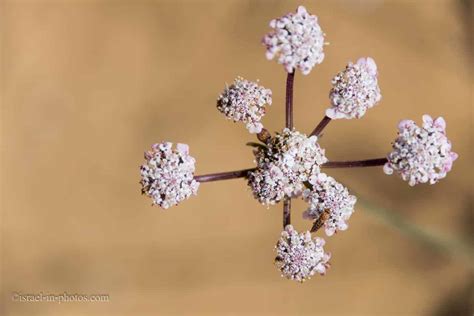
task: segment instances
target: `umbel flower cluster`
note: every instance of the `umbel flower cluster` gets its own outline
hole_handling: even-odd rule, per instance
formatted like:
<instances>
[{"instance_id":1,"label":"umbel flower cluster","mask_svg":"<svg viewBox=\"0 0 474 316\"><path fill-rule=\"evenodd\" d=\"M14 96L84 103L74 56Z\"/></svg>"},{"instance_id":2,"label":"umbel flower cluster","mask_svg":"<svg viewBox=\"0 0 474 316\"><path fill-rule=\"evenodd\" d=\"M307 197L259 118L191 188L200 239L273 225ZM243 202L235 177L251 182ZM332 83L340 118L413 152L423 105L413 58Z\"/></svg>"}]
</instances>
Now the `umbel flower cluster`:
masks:
<instances>
[{"instance_id":1,"label":"umbel flower cluster","mask_svg":"<svg viewBox=\"0 0 474 316\"><path fill-rule=\"evenodd\" d=\"M248 169L203 175L194 175L195 159L191 156L187 145L179 144L174 148L170 142L163 142L153 145L150 151L145 152L145 162L140 168L142 193L151 198L154 204L164 209L174 206L198 192L199 183L230 179L245 178L255 199L266 206L283 203L283 230L275 248L276 252L275 264L283 276L289 279L302 282L317 274L324 275L329 267L330 254L324 250L324 238L311 236L322 227L328 238L338 232L346 230L357 200L345 186L326 174L326 170L332 168L379 167L386 175L397 174L411 186L423 183L434 184L447 175L457 157L446 134L446 123L442 117L434 119L428 115L423 115L421 127L411 120L402 120L398 126L398 134L392 144L392 149L385 157L358 161L329 161L318 142L318 138L324 129L333 119L360 119L382 99L377 79L378 73L375 61L371 57L359 58L356 63L349 62L344 69L335 75L329 95L329 105L323 118L311 133L305 134L293 128L293 84L296 71L308 75L324 58L324 35L316 17L301 6L293 13L289 13L270 22L271 31L262 38L267 58L276 60L287 71L285 110L285 127L273 135L263 126L262 119L266 112L266 106L272 104L272 91L256 83L237 76L233 84L226 86L217 99L217 109L229 120L244 123L249 132L256 134L259 142L252 143L256 166ZM291 200L298 197L307 203L307 209L302 212L303 217L311 222L311 228L303 232L297 232L291 224Z\"/></svg>"}]
</instances>

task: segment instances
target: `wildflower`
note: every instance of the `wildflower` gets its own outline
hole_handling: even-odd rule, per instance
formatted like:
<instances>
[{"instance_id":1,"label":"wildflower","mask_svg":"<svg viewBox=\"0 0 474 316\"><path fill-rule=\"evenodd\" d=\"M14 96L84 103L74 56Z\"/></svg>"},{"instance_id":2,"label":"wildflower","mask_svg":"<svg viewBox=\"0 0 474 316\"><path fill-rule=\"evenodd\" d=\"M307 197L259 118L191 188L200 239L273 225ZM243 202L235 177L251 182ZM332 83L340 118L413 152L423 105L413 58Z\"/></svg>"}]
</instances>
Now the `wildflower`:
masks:
<instances>
[{"instance_id":1,"label":"wildflower","mask_svg":"<svg viewBox=\"0 0 474 316\"><path fill-rule=\"evenodd\" d=\"M228 118L236 122L238 121L246 123L247 129L252 133L260 133L263 127L262 123L260 122L265 113L265 108L266 104L271 105L272 101L272 94L271 90L258 85L258 83L245 80L241 77L237 77L232 85L226 87L217 100L217 109Z\"/></svg>"},{"instance_id":2,"label":"wildflower","mask_svg":"<svg viewBox=\"0 0 474 316\"><path fill-rule=\"evenodd\" d=\"M415 122L410 120L404 120L399 123L398 128L398 136L393 144L393 151L387 155L388 160L383 169L386 174L391 175L394 171L399 174L404 181L408 181L409 185L413 186L420 183L428 183L433 184L445 177L447 173L451 170L453 162L458 158L457 154L451 151L451 144L446 135L446 124L442 116L434 120L428 115L423 115L423 123L422 127L417 126Z\"/></svg>"},{"instance_id":3,"label":"wildflower","mask_svg":"<svg viewBox=\"0 0 474 316\"><path fill-rule=\"evenodd\" d=\"M282 233L280 238L275 248L277 253L275 260L275 264L280 270L283 276L291 280L302 282L310 278L316 273L324 275L329 267L330 253L325 253L323 247L325 243L324 239L317 237L312 240L310 232L299 233L294 229L292 225L287 225Z\"/></svg>"},{"instance_id":4,"label":"wildflower","mask_svg":"<svg viewBox=\"0 0 474 316\"><path fill-rule=\"evenodd\" d=\"M195 159L189 155L189 147L185 144L178 144L174 150L171 142L163 142L153 145L150 151L145 152L145 157L146 163L140 167L141 177L142 193L153 199L153 205L157 205L165 209L175 205L188 198L193 194L196 195L199 185L198 181L194 181Z\"/></svg>"},{"instance_id":5,"label":"wildflower","mask_svg":"<svg viewBox=\"0 0 474 316\"><path fill-rule=\"evenodd\" d=\"M257 170L249 175L249 184L255 196L261 203L268 204L273 204L281 200L285 195L291 197L301 193L304 188L304 182L308 181L309 177L320 172L320 165L327 161L323 150L317 142L317 136L308 137L304 134L285 128L282 133L278 134L269 141L265 147L256 149L255 154L257 166Z\"/></svg>"},{"instance_id":6,"label":"wildflower","mask_svg":"<svg viewBox=\"0 0 474 316\"><path fill-rule=\"evenodd\" d=\"M336 232L340 230L346 230L348 226L346 222L350 217L354 211L354 206L357 200L355 196L349 194L349 192L346 187L339 183L333 178L323 173L321 173L316 176L311 177L309 181L313 188L304 190L303 195L303 199L309 203L309 207L303 214L304 219L317 220L326 212L328 217L322 223L325 228L325 232L327 236L331 236Z\"/></svg>"},{"instance_id":7,"label":"wildflower","mask_svg":"<svg viewBox=\"0 0 474 316\"><path fill-rule=\"evenodd\" d=\"M247 180L254 196L260 203L270 205L284 200L282 216L284 229L275 247L277 254L274 262L285 278L302 282L317 273L324 275L329 267L330 254L324 251L324 238L311 238L311 233L324 226L327 237L346 229L357 199L341 184L320 170L332 168L382 167L387 175L396 172L412 186L418 183L435 183L449 172L458 156L451 149L451 144L446 135L446 123L441 117L434 120L428 115L423 116L423 124L421 128L412 121L406 120L400 122L398 135L388 156L361 160L328 161L324 151L318 143L318 137L333 119L360 118L381 99L377 76L377 66L372 58L361 58L355 64L351 63L332 80L333 87L330 92L331 107L327 109L323 118L308 136L293 129L293 110L294 72L298 69L305 75L310 73L313 67L324 59L324 35L318 23L317 17L309 14L301 5L296 12L271 21L270 26L273 30L263 38L268 59L276 58L279 64L283 64L287 72L285 104L285 129L274 136L260 122L266 111L266 105L272 104L272 92L256 83L237 77L232 85L226 87L217 100L217 109L229 119L245 123L249 132L257 134L257 139L262 143L247 143L255 147L254 151L256 167L194 176L195 160L189 154L188 145L178 144L174 150L171 143L165 142L153 145L152 150L145 153L146 163L141 166L141 177L142 193L152 198L153 203L166 209L196 194L200 183L242 178ZM290 225L292 198L301 196L309 205L302 217L314 221L311 230L299 233Z\"/></svg>"},{"instance_id":8,"label":"wildflower","mask_svg":"<svg viewBox=\"0 0 474 316\"><path fill-rule=\"evenodd\" d=\"M305 75L309 74L312 69L316 64L320 64L324 58L323 48L324 44L324 34L319 26L317 17L308 13L305 7L299 6L296 13L290 13L282 17L275 19L270 22L270 26L273 30L264 37L262 42L266 47L266 57L270 60L276 57L279 64L283 64L288 73L293 73L297 67Z\"/></svg>"},{"instance_id":9,"label":"wildflower","mask_svg":"<svg viewBox=\"0 0 474 316\"><path fill-rule=\"evenodd\" d=\"M326 110L326 115L333 119L339 119L344 118L349 119L362 117L368 109L373 107L381 100L381 96L377 78L377 67L374 60L369 57L359 59L356 64L350 63L346 66L346 69L337 74L332 81L333 86L330 92L330 99L332 107Z\"/></svg>"}]
</instances>

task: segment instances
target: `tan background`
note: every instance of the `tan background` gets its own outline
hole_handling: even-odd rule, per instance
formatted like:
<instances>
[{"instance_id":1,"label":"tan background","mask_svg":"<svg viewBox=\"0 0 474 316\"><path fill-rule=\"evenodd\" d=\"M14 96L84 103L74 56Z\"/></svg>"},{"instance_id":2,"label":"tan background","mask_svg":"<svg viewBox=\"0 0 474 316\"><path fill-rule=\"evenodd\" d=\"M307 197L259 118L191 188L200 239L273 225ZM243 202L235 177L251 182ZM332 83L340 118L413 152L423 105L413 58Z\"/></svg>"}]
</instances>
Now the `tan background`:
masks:
<instances>
[{"instance_id":1,"label":"tan background","mask_svg":"<svg viewBox=\"0 0 474 316\"><path fill-rule=\"evenodd\" d=\"M197 174L252 167L252 155L245 143L254 139L243 126L225 121L215 108L215 99L226 83L238 75L259 80L274 92L274 103L263 122L272 131L282 128L285 74L282 66L266 61L260 41L270 20L296 8L297 2L275 1L102 1L78 1L3 1L0 20L2 33L2 147L1 184L2 236L1 315L470 315L471 281L470 258L456 245L439 251L387 224L360 203L347 231L328 240L327 249L333 253L332 267L326 277L317 277L302 285L281 279L273 264L273 247L281 229L281 205L267 210L254 201L242 180L201 185L199 195L168 211L152 208L148 199L140 195L138 166L142 163L142 152L160 139L188 143L197 161ZM316 13L331 45L326 48L326 60L308 76L296 75L295 118L297 128L308 133L323 115L332 76L350 60L372 55L378 63L383 100L361 120L333 122L321 141L330 159L360 159L382 156L389 150L400 118L421 120L421 114L443 115L448 123L448 134L460 156L448 178L433 186L423 185L413 188L397 178L385 176L381 169L338 170L330 172L373 203L396 210L408 222L456 240L466 240L472 233L471 187L471 114L468 1L382 1L302 1L311 13ZM13 291L25 293L109 293L110 303L17 303L10 298ZM298 202L293 217L299 230L310 226L299 218L304 204Z\"/></svg>"}]
</instances>

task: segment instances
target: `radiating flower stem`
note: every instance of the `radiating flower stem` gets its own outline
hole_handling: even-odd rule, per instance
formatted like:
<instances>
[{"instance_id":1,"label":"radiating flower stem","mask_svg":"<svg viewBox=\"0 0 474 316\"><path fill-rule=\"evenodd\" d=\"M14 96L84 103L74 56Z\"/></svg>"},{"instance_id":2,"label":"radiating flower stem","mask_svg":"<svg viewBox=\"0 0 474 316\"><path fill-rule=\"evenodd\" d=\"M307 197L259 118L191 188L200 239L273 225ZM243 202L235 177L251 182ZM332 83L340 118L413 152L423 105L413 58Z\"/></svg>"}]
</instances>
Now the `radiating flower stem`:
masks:
<instances>
[{"instance_id":1,"label":"radiating flower stem","mask_svg":"<svg viewBox=\"0 0 474 316\"><path fill-rule=\"evenodd\" d=\"M194 179L199 182L208 182L224 180L240 178L245 178L248 176L249 172L256 170L256 168L250 168L248 169L238 170L234 171L224 172L211 174L201 175L195 176Z\"/></svg>"},{"instance_id":2,"label":"radiating flower stem","mask_svg":"<svg viewBox=\"0 0 474 316\"><path fill-rule=\"evenodd\" d=\"M286 118L286 122L285 126L291 130L293 129L293 90L295 71L287 74L286 89L286 105L285 109ZM283 229L291 223L291 198L285 197L284 201L283 210Z\"/></svg>"},{"instance_id":3,"label":"radiating flower stem","mask_svg":"<svg viewBox=\"0 0 474 316\"><path fill-rule=\"evenodd\" d=\"M380 166L384 165L387 161L387 158L375 158L377 159L373 159L354 161L330 161L326 163L325 163L320 167L325 168L344 168L365 167L369 167Z\"/></svg>"},{"instance_id":4,"label":"radiating flower stem","mask_svg":"<svg viewBox=\"0 0 474 316\"><path fill-rule=\"evenodd\" d=\"M291 224L291 198L289 197L285 197L283 207L283 228L287 227L286 226Z\"/></svg>"},{"instance_id":5,"label":"radiating flower stem","mask_svg":"<svg viewBox=\"0 0 474 316\"><path fill-rule=\"evenodd\" d=\"M290 129L291 131L293 128L293 88L295 72L294 71L290 73L288 73L286 84L286 127Z\"/></svg>"},{"instance_id":6,"label":"radiating flower stem","mask_svg":"<svg viewBox=\"0 0 474 316\"><path fill-rule=\"evenodd\" d=\"M327 117L329 116L324 116L324 117L312 132L310 135L311 136L319 136L326 126L331 122L331 118Z\"/></svg>"}]
</instances>

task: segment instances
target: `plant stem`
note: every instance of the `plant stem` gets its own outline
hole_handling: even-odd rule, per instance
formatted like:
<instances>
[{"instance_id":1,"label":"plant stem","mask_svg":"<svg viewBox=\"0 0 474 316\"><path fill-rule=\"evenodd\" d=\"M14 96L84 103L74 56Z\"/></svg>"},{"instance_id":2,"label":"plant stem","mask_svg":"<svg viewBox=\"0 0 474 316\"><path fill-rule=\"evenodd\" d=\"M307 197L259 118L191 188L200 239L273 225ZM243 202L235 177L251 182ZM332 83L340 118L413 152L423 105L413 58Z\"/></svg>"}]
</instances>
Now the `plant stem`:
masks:
<instances>
[{"instance_id":1,"label":"plant stem","mask_svg":"<svg viewBox=\"0 0 474 316\"><path fill-rule=\"evenodd\" d=\"M285 126L291 130L293 129L293 91L294 79L295 71L287 74L286 89L286 102L285 113L286 119ZM291 198L285 196L283 207L283 230L287 225L291 224Z\"/></svg>"},{"instance_id":2,"label":"plant stem","mask_svg":"<svg viewBox=\"0 0 474 316\"><path fill-rule=\"evenodd\" d=\"M218 173L202 175L195 176L194 179L199 182L209 182L223 180L234 179L239 178L243 178L247 177L249 172L256 170L256 168L248 168L250 169L246 169L233 171Z\"/></svg>"},{"instance_id":3,"label":"plant stem","mask_svg":"<svg viewBox=\"0 0 474 316\"><path fill-rule=\"evenodd\" d=\"M291 224L291 198L287 197L285 197L283 207L283 228L284 230L286 226Z\"/></svg>"},{"instance_id":4,"label":"plant stem","mask_svg":"<svg viewBox=\"0 0 474 316\"><path fill-rule=\"evenodd\" d=\"M285 126L291 130L292 128L293 130L293 89L295 72L293 70L293 72L287 74L286 89L286 122Z\"/></svg>"},{"instance_id":5,"label":"plant stem","mask_svg":"<svg viewBox=\"0 0 474 316\"><path fill-rule=\"evenodd\" d=\"M322 165L323 168L345 168L364 167L368 167L381 166L385 164L387 162L387 158L375 158L377 159L373 159L354 161L330 161Z\"/></svg>"},{"instance_id":6,"label":"plant stem","mask_svg":"<svg viewBox=\"0 0 474 316\"><path fill-rule=\"evenodd\" d=\"M396 210L386 209L373 204L358 194L354 193L358 196L358 203L362 206L363 210L371 213L387 225L400 231L401 233L437 250L441 250L453 255L456 255L463 259L465 259L467 264L472 268L474 268L474 250L468 240L453 239L436 231L431 230L425 227L420 226L411 221L406 219Z\"/></svg>"},{"instance_id":7,"label":"plant stem","mask_svg":"<svg viewBox=\"0 0 474 316\"><path fill-rule=\"evenodd\" d=\"M324 117L312 132L310 135L311 136L319 136L324 129L329 123L331 120L332 119L327 116L324 116Z\"/></svg>"}]
</instances>

